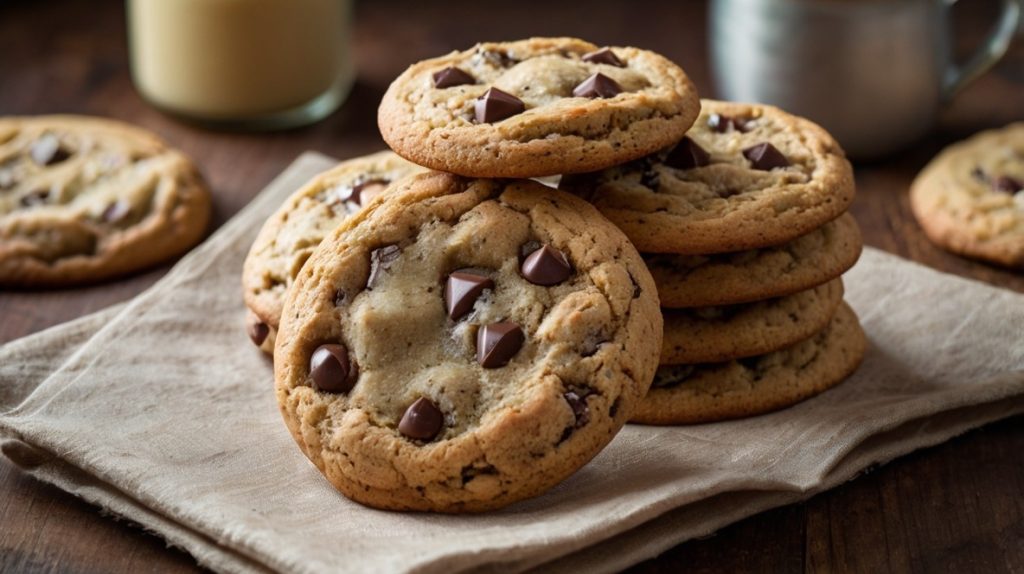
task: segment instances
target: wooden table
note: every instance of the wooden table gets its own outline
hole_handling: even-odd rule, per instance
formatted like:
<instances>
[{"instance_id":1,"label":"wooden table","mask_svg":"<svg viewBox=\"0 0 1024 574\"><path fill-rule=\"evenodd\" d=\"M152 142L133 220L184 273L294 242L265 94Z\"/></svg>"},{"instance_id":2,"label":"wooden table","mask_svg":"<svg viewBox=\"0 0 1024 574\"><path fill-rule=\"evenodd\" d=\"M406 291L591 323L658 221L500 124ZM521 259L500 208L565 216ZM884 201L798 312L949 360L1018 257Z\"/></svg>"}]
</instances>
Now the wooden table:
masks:
<instances>
[{"instance_id":1,"label":"wooden table","mask_svg":"<svg viewBox=\"0 0 1024 574\"><path fill-rule=\"evenodd\" d=\"M705 8L703 2L592 2L586 5L530 0L501 5L463 0L443 2L386 1L360 2L354 41L360 79L343 109L317 126L276 134L215 133L185 125L150 108L133 92L128 73L122 2L110 0L8 0L0 4L0 115L68 112L116 117L157 131L197 160L215 193L215 223L221 225L303 150L312 149L343 158L383 148L375 123L375 108L387 84L410 62L488 39L509 39L531 35L577 35L601 44L642 46L666 54L688 70L703 94L713 94L706 63ZM1017 417L969 433L940 446L919 451L806 502L767 512L728 527L709 539L688 542L635 569L648 572L898 571L1021 572L1024 562L1024 417ZM192 558L134 526L102 517L98 509L21 474L7 462L1 462L0 479L0 571L110 572L148 570L182 572L199 570ZM1008 60L966 91L945 115L939 132L912 150L883 162L857 166L858 195L852 210L864 230L866 243L939 269L1024 292L1024 277L946 254L927 242L909 214L905 191L914 174L944 144L978 130L1024 118L1024 44L1018 40ZM126 279L83 289L0 293L0 344L127 299L154 283L167 269L168 265ZM981 35L995 8L991 0L972 0L969 9L957 9L966 21L959 31L964 47Z\"/></svg>"}]
</instances>

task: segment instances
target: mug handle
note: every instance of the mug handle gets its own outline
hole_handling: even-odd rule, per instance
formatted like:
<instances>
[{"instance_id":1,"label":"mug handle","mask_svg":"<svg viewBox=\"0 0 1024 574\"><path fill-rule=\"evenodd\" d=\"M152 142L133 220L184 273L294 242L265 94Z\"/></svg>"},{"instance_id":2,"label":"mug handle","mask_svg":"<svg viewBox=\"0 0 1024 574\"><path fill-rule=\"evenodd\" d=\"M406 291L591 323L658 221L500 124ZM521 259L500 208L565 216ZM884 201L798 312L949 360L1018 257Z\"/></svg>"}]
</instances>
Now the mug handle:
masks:
<instances>
[{"instance_id":1,"label":"mug handle","mask_svg":"<svg viewBox=\"0 0 1024 574\"><path fill-rule=\"evenodd\" d=\"M1016 31L1021 14L1024 9L1024 0L1003 0L1001 13L996 25L990 34L965 65L961 67L952 63L946 71L943 88L943 100L948 101L960 92L966 86L991 68L1006 52L1010 42ZM947 0L948 4L952 5L957 0Z\"/></svg>"}]
</instances>

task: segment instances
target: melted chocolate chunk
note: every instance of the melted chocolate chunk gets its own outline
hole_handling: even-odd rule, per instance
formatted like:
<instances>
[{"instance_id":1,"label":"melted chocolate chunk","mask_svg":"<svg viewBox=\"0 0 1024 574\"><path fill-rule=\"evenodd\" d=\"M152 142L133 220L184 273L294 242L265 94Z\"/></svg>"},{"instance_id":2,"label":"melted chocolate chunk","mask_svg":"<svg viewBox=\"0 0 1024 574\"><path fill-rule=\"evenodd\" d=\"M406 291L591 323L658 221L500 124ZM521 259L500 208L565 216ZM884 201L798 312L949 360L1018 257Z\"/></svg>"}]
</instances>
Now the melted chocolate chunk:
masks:
<instances>
[{"instance_id":1,"label":"melted chocolate chunk","mask_svg":"<svg viewBox=\"0 0 1024 574\"><path fill-rule=\"evenodd\" d=\"M594 63L606 64L618 67L624 67L625 65L610 48L605 47L596 51L588 53L582 56L582 60L587 62Z\"/></svg>"},{"instance_id":2,"label":"melted chocolate chunk","mask_svg":"<svg viewBox=\"0 0 1024 574\"><path fill-rule=\"evenodd\" d=\"M391 264L398 258L401 252L401 248L397 245L389 245L373 250L370 255L370 273L367 281L366 288L371 289L375 286L381 275L390 268Z\"/></svg>"},{"instance_id":3,"label":"melted chocolate chunk","mask_svg":"<svg viewBox=\"0 0 1024 574\"><path fill-rule=\"evenodd\" d=\"M640 184L652 190L657 191L660 186L660 174L653 169L647 169L641 173Z\"/></svg>"},{"instance_id":4,"label":"melted chocolate chunk","mask_svg":"<svg viewBox=\"0 0 1024 574\"><path fill-rule=\"evenodd\" d=\"M448 67L433 74L433 83L436 88L445 88L462 85L475 84L475 78L457 67Z\"/></svg>"},{"instance_id":5,"label":"melted chocolate chunk","mask_svg":"<svg viewBox=\"0 0 1024 574\"><path fill-rule=\"evenodd\" d=\"M247 332L252 342L258 347L262 345L269 335L269 326L261 321L254 321L248 325Z\"/></svg>"},{"instance_id":6,"label":"melted chocolate chunk","mask_svg":"<svg viewBox=\"0 0 1024 574\"><path fill-rule=\"evenodd\" d=\"M494 289L494 282L488 277L471 272L467 270L451 272L447 280L444 295L448 316L453 320L457 320L471 311L475 302L486 288Z\"/></svg>"},{"instance_id":7,"label":"melted chocolate chunk","mask_svg":"<svg viewBox=\"0 0 1024 574\"><path fill-rule=\"evenodd\" d=\"M519 62L519 60L511 56L503 50L490 50L478 49L477 55L486 60L494 66L505 68L509 67Z\"/></svg>"},{"instance_id":8,"label":"melted chocolate chunk","mask_svg":"<svg viewBox=\"0 0 1024 574\"><path fill-rule=\"evenodd\" d=\"M1024 182L1021 181L1009 176L999 176L992 181L991 185L994 190L1011 194L1013 194L1024 189Z\"/></svg>"},{"instance_id":9,"label":"melted chocolate chunk","mask_svg":"<svg viewBox=\"0 0 1024 574\"><path fill-rule=\"evenodd\" d=\"M525 104L519 99L512 95L492 87L475 101L475 120L480 123L493 123L521 113L525 110Z\"/></svg>"},{"instance_id":10,"label":"melted chocolate chunk","mask_svg":"<svg viewBox=\"0 0 1024 574\"><path fill-rule=\"evenodd\" d=\"M575 87L572 93L574 97L597 98L612 98L623 91L620 85L614 80L600 73L595 73Z\"/></svg>"},{"instance_id":11,"label":"melted chocolate chunk","mask_svg":"<svg viewBox=\"0 0 1024 574\"><path fill-rule=\"evenodd\" d=\"M325 344L320 346L315 350L310 359L310 374L316 388L322 391L334 393L349 392L356 384L357 372L355 365L350 362L347 348L340 344Z\"/></svg>"},{"instance_id":12,"label":"melted chocolate chunk","mask_svg":"<svg viewBox=\"0 0 1024 574\"><path fill-rule=\"evenodd\" d=\"M715 113L710 115L707 122L708 126L713 130L719 133L724 133L732 129L740 132L744 132L748 131L748 127L749 121L742 118L736 118Z\"/></svg>"},{"instance_id":13,"label":"melted chocolate chunk","mask_svg":"<svg viewBox=\"0 0 1024 574\"><path fill-rule=\"evenodd\" d=\"M344 304L347 300L347 294L343 289L339 289L334 292L333 298L333 302L334 306L340 306Z\"/></svg>"},{"instance_id":14,"label":"melted chocolate chunk","mask_svg":"<svg viewBox=\"0 0 1024 574\"><path fill-rule=\"evenodd\" d=\"M32 146L30 150L30 154L33 161L37 164L43 166L47 166L63 162L71 156L71 152L62 146L57 137L51 134L43 134Z\"/></svg>"},{"instance_id":15,"label":"melted chocolate chunk","mask_svg":"<svg viewBox=\"0 0 1024 574\"><path fill-rule=\"evenodd\" d=\"M101 217L104 222L111 223L117 223L126 219L131 214L131 207L129 203L122 200L115 200L108 205L104 210Z\"/></svg>"},{"instance_id":16,"label":"melted chocolate chunk","mask_svg":"<svg viewBox=\"0 0 1024 574\"><path fill-rule=\"evenodd\" d=\"M33 191L32 191L22 197L19 202L22 207L32 207L46 204L49 196L49 190L38 189Z\"/></svg>"},{"instance_id":17,"label":"melted chocolate chunk","mask_svg":"<svg viewBox=\"0 0 1024 574\"><path fill-rule=\"evenodd\" d=\"M422 396L405 410L397 428L401 434L412 439L426 441L431 441L438 435L443 426L443 415L439 408L430 400Z\"/></svg>"},{"instance_id":18,"label":"melted chocolate chunk","mask_svg":"<svg viewBox=\"0 0 1024 574\"><path fill-rule=\"evenodd\" d=\"M694 365L679 365L659 368L658 373L653 382L651 387L666 388L673 387L684 382L694 373L695 369Z\"/></svg>"},{"instance_id":19,"label":"melted chocolate chunk","mask_svg":"<svg viewBox=\"0 0 1024 574\"><path fill-rule=\"evenodd\" d=\"M668 166L679 169L690 169L709 165L710 161L710 154L688 137L684 137L669 153L664 162Z\"/></svg>"},{"instance_id":20,"label":"melted chocolate chunk","mask_svg":"<svg viewBox=\"0 0 1024 574\"><path fill-rule=\"evenodd\" d=\"M775 168L783 168L789 166L790 164L786 157L776 148L771 144L766 142L744 149L742 153L750 162L753 168L758 170L769 171Z\"/></svg>"},{"instance_id":21,"label":"melted chocolate chunk","mask_svg":"<svg viewBox=\"0 0 1024 574\"><path fill-rule=\"evenodd\" d=\"M375 179L369 179L352 186L343 186L337 190L337 199L341 202L350 202L360 206L366 205L385 190L390 181L383 178L377 178Z\"/></svg>"},{"instance_id":22,"label":"melted chocolate chunk","mask_svg":"<svg viewBox=\"0 0 1024 574\"><path fill-rule=\"evenodd\" d=\"M570 387L568 391L562 395L572 410L575 417L575 423L574 428L578 429L585 425L589 422L589 408L586 402L586 398L592 393L589 389L582 387Z\"/></svg>"},{"instance_id":23,"label":"melted chocolate chunk","mask_svg":"<svg viewBox=\"0 0 1024 574\"><path fill-rule=\"evenodd\" d=\"M481 326L477 333L477 357L479 364L485 368L496 368L505 366L520 349L525 339L523 331L516 323L502 322Z\"/></svg>"},{"instance_id":24,"label":"melted chocolate chunk","mask_svg":"<svg viewBox=\"0 0 1024 574\"><path fill-rule=\"evenodd\" d=\"M572 266L562 252L546 244L526 257L521 266L521 272L524 278L537 285L550 286L563 282L572 275Z\"/></svg>"}]
</instances>

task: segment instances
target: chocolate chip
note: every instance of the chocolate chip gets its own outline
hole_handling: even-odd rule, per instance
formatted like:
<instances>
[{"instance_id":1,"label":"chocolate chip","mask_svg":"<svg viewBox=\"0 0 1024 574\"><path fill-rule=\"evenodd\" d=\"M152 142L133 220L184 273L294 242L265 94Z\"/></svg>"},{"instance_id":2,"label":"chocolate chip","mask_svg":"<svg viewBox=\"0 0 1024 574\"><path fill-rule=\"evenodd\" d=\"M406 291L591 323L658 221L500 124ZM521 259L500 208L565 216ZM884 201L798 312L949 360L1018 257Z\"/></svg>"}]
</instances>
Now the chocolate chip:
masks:
<instances>
[{"instance_id":1,"label":"chocolate chip","mask_svg":"<svg viewBox=\"0 0 1024 574\"><path fill-rule=\"evenodd\" d=\"M597 98L611 98L623 91L620 85L614 80L600 73L595 73L575 87L572 93L574 97Z\"/></svg>"},{"instance_id":2,"label":"chocolate chip","mask_svg":"<svg viewBox=\"0 0 1024 574\"><path fill-rule=\"evenodd\" d=\"M341 202L351 202L360 206L366 205L385 190L390 181L382 178L367 180L352 186L343 186L337 190L337 199Z\"/></svg>"},{"instance_id":3,"label":"chocolate chip","mask_svg":"<svg viewBox=\"0 0 1024 574\"><path fill-rule=\"evenodd\" d=\"M317 389L322 391L336 393L347 392L354 387L356 380L356 367L350 363L347 347L340 344L323 344L316 349L310 358L310 374Z\"/></svg>"},{"instance_id":4,"label":"chocolate chip","mask_svg":"<svg viewBox=\"0 0 1024 574\"><path fill-rule=\"evenodd\" d=\"M497 88L492 87L475 101L475 120L480 123L493 123L523 112L526 106L520 99Z\"/></svg>"},{"instance_id":5,"label":"chocolate chip","mask_svg":"<svg viewBox=\"0 0 1024 574\"><path fill-rule=\"evenodd\" d=\"M465 271L455 271L450 274L447 280L444 295L448 315L453 320L457 320L465 315L472 309L475 302L486 288L494 288L494 282L488 277Z\"/></svg>"},{"instance_id":6,"label":"chocolate chip","mask_svg":"<svg viewBox=\"0 0 1024 574\"><path fill-rule=\"evenodd\" d=\"M971 176L975 179L983 182L987 182L988 178L984 171L979 167L974 167L971 172Z\"/></svg>"},{"instance_id":7,"label":"chocolate chip","mask_svg":"<svg viewBox=\"0 0 1024 574\"><path fill-rule=\"evenodd\" d=\"M32 146L30 150L30 155L35 163L42 166L47 166L62 162L69 158L71 153L61 145L60 141L53 134L43 134Z\"/></svg>"},{"instance_id":8,"label":"chocolate chip","mask_svg":"<svg viewBox=\"0 0 1024 574\"><path fill-rule=\"evenodd\" d=\"M555 285L564 281L572 275L572 267L564 254L560 251L546 244L525 258L521 266L521 274L530 282L538 285L549 286Z\"/></svg>"},{"instance_id":9,"label":"chocolate chip","mask_svg":"<svg viewBox=\"0 0 1024 574\"><path fill-rule=\"evenodd\" d=\"M572 410L575 417L575 424L574 428L580 428L589 422L589 408L586 402L586 397L591 394L587 389L575 387L571 387L563 396L566 401Z\"/></svg>"},{"instance_id":10,"label":"chocolate chip","mask_svg":"<svg viewBox=\"0 0 1024 574\"><path fill-rule=\"evenodd\" d=\"M24 207L32 207L46 204L50 191L42 189L38 189L32 191L20 198L19 204Z\"/></svg>"},{"instance_id":11,"label":"chocolate chip","mask_svg":"<svg viewBox=\"0 0 1024 574\"><path fill-rule=\"evenodd\" d=\"M433 74L433 83L436 88L446 88L460 85L475 84L475 79L471 75L456 67L448 67Z\"/></svg>"},{"instance_id":12,"label":"chocolate chip","mask_svg":"<svg viewBox=\"0 0 1024 574\"><path fill-rule=\"evenodd\" d=\"M522 346L525 339L523 331L517 324L508 322L499 322L481 326L477 333L477 360L485 368L495 368L505 366Z\"/></svg>"},{"instance_id":13,"label":"chocolate chip","mask_svg":"<svg viewBox=\"0 0 1024 574\"><path fill-rule=\"evenodd\" d=\"M776 148L771 144L766 142L744 149L742 153L751 163L754 169L769 171L775 168L780 168L789 166L790 164L786 157Z\"/></svg>"},{"instance_id":14,"label":"chocolate chip","mask_svg":"<svg viewBox=\"0 0 1024 574\"><path fill-rule=\"evenodd\" d=\"M999 176L992 181L992 188L996 191L1004 192L1012 194L1024 189L1024 182L1021 181L1009 176Z\"/></svg>"},{"instance_id":15,"label":"chocolate chip","mask_svg":"<svg viewBox=\"0 0 1024 574\"><path fill-rule=\"evenodd\" d=\"M688 137L684 137L667 156L664 163L674 168L681 169L689 169L706 166L710 163L710 155L701 147Z\"/></svg>"},{"instance_id":16,"label":"chocolate chip","mask_svg":"<svg viewBox=\"0 0 1024 574\"><path fill-rule=\"evenodd\" d=\"M624 67L625 65L610 48L605 47L596 51L588 53L582 56L582 60L588 62L606 64L618 67Z\"/></svg>"},{"instance_id":17,"label":"chocolate chip","mask_svg":"<svg viewBox=\"0 0 1024 574\"><path fill-rule=\"evenodd\" d=\"M399 432L408 438L426 441L431 441L438 435L443 425L443 415L438 407L431 401L425 397L421 397L407 408L400 421L398 427Z\"/></svg>"},{"instance_id":18,"label":"chocolate chip","mask_svg":"<svg viewBox=\"0 0 1024 574\"><path fill-rule=\"evenodd\" d=\"M390 268L391 264L397 259L401 252L401 248L397 245L388 245L374 250L370 253L370 264L371 268L366 287L372 289L383 272Z\"/></svg>"},{"instance_id":19,"label":"chocolate chip","mask_svg":"<svg viewBox=\"0 0 1024 574\"><path fill-rule=\"evenodd\" d=\"M257 347L261 346L269 335L269 326L261 321L254 321L249 324L247 328L248 335L252 341Z\"/></svg>"},{"instance_id":20,"label":"chocolate chip","mask_svg":"<svg viewBox=\"0 0 1024 574\"><path fill-rule=\"evenodd\" d=\"M115 200L106 207L101 216L103 220L108 223L116 223L122 221L130 215L131 207L128 202L121 200Z\"/></svg>"}]
</instances>

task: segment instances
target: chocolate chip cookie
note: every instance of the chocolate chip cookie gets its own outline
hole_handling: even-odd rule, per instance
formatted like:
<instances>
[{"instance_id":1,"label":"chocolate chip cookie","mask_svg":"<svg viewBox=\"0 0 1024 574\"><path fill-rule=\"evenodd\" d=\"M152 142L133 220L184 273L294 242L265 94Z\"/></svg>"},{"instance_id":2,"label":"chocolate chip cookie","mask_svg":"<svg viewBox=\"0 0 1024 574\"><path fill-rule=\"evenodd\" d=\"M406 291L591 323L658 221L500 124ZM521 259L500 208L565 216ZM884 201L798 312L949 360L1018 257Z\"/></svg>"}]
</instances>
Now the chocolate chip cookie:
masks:
<instances>
[{"instance_id":1,"label":"chocolate chip cookie","mask_svg":"<svg viewBox=\"0 0 1024 574\"><path fill-rule=\"evenodd\" d=\"M630 47L600 47L574 38L535 38L521 41L479 44L471 49L416 63L391 84L379 108L379 127L386 142L402 156L418 164L440 170L475 177L529 177L593 171L645 156L680 139L696 118L700 105L693 83L678 66L658 54Z\"/></svg>"},{"instance_id":2,"label":"chocolate chip cookie","mask_svg":"<svg viewBox=\"0 0 1024 574\"><path fill-rule=\"evenodd\" d=\"M642 159L596 173L562 178L561 187L587 199L624 231L642 253L706 254L738 251L782 244L821 226L846 211L854 196L853 170L840 147L827 132L807 120L788 114L772 106L703 100L701 113L692 129L672 146Z\"/></svg>"},{"instance_id":3,"label":"chocolate chip cookie","mask_svg":"<svg viewBox=\"0 0 1024 574\"><path fill-rule=\"evenodd\" d=\"M913 182L910 193L911 207L918 221L931 241L953 252L1013 268L1024 269L1024 121L996 130L987 131L946 148L927 165Z\"/></svg>"},{"instance_id":4,"label":"chocolate chip cookie","mask_svg":"<svg viewBox=\"0 0 1024 574\"><path fill-rule=\"evenodd\" d=\"M580 199L529 180L465 179L448 173L428 172L397 181L385 201L375 202L346 220L322 242L298 275L286 299L274 355L277 398L287 425L302 450L341 492L362 504L390 509L468 512L497 508L545 491L582 466L612 439L645 394L658 362L663 327L654 284L638 253L620 231Z\"/></svg>"},{"instance_id":5,"label":"chocolate chip cookie","mask_svg":"<svg viewBox=\"0 0 1024 574\"><path fill-rule=\"evenodd\" d=\"M842 280L838 278L817 287L780 298L743 304L671 310L664 310L664 335L661 359L662 364L685 364L717 362L763 354L785 348L818 332L826 327L842 300L843 290Z\"/></svg>"},{"instance_id":6,"label":"chocolate chip cookie","mask_svg":"<svg viewBox=\"0 0 1024 574\"><path fill-rule=\"evenodd\" d=\"M809 289L838 277L856 263L862 249L861 233L854 218L848 213L783 245L730 253L699 255L649 254L644 257L657 286L662 307L674 308L730 305L784 296Z\"/></svg>"},{"instance_id":7,"label":"chocolate chip cookie","mask_svg":"<svg viewBox=\"0 0 1024 574\"><path fill-rule=\"evenodd\" d=\"M146 131L112 120L74 116L0 117L0 286L63 286L91 282L123 274L155 264L185 252L202 238L210 215L210 197L197 171L186 157Z\"/></svg>"},{"instance_id":8,"label":"chocolate chip cookie","mask_svg":"<svg viewBox=\"0 0 1024 574\"><path fill-rule=\"evenodd\" d=\"M854 312L844 302L827 327L819 333L788 348L762 355L719 363L663 366L659 368L651 388L631 421L646 424L689 424L711 422L760 414L787 407L820 393L842 381L857 368L865 352L866 339Z\"/></svg>"},{"instance_id":9,"label":"chocolate chip cookie","mask_svg":"<svg viewBox=\"0 0 1024 574\"><path fill-rule=\"evenodd\" d=\"M423 169L390 152L381 152L346 161L316 177L289 197L265 223L246 257L243 272L243 297L252 314L246 327L254 344L272 354L276 328L279 324L285 293L299 271L323 238L349 216L383 193L391 182Z\"/></svg>"}]
</instances>

